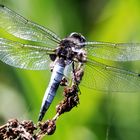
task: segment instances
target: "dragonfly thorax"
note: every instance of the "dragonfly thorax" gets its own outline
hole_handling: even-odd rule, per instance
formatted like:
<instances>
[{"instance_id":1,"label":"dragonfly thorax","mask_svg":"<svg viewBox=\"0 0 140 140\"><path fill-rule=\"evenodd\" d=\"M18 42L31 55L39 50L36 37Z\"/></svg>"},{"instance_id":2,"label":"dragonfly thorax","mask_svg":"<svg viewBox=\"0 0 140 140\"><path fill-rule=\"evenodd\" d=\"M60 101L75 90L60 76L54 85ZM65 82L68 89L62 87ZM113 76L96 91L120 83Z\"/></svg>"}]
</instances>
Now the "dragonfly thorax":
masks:
<instances>
[{"instance_id":1,"label":"dragonfly thorax","mask_svg":"<svg viewBox=\"0 0 140 140\"><path fill-rule=\"evenodd\" d=\"M61 43L60 45L57 49L56 52L56 56L64 58L66 60L72 60L70 61L76 60L81 62L85 61L86 57L86 53L85 50L84 50L81 48L76 48L75 46L71 41L65 40L62 45Z\"/></svg>"},{"instance_id":2,"label":"dragonfly thorax","mask_svg":"<svg viewBox=\"0 0 140 140\"><path fill-rule=\"evenodd\" d=\"M86 59L86 53L84 49L83 50L83 46L79 46L78 44L83 43L85 42L85 38L82 37L84 36L80 36L80 35L76 33L71 33L73 34L69 34L71 35L61 41L59 46L56 51L56 55L60 57L63 57L66 61L67 59L73 61L71 60L76 60L82 62L84 62Z\"/></svg>"}]
</instances>

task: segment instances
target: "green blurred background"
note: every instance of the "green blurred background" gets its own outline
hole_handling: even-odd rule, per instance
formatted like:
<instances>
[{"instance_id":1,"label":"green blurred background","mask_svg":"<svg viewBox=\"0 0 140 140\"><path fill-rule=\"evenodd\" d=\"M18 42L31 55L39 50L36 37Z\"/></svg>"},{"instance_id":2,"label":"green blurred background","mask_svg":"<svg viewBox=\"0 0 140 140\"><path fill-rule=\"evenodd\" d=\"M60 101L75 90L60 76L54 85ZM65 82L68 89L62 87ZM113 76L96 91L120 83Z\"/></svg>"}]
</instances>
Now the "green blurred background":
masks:
<instances>
[{"instance_id":1,"label":"green blurred background","mask_svg":"<svg viewBox=\"0 0 140 140\"><path fill-rule=\"evenodd\" d=\"M1 0L0 3L3 4L28 19L46 27L47 27L57 33L62 38L72 32L80 32L89 40L103 41L108 42L140 42L140 0L66 0ZM91 91L84 87L81 88L82 93L80 96L80 105L68 113L61 116L57 122L57 128L54 135L45 138L43 139L56 140L98 140L140 140L140 95L137 93L128 93L124 94L120 93L114 94L110 94L98 93ZM21 120L30 119L37 123L38 115L43 96L46 88L48 84L51 73L48 71L31 71L23 70L11 67L1 62L0 63L0 123L2 124L11 118L17 118ZM60 88L49 110L46 114L45 119L52 118L55 113L55 107L63 97L62 94L63 89ZM134 62L121 65L136 72L140 72L140 62Z\"/></svg>"}]
</instances>

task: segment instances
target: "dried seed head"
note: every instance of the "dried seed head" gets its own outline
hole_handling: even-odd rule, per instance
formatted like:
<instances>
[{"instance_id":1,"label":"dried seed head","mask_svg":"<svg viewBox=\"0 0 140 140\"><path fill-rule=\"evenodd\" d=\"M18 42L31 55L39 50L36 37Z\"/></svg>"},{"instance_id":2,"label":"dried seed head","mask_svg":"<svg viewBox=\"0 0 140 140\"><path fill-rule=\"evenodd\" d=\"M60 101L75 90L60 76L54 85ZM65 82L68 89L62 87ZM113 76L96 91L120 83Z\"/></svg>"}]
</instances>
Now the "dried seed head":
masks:
<instances>
[{"instance_id":1,"label":"dried seed head","mask_svg":"<svg viewBox=\"0 0 140 140\"><path fill-rule=\"evenodd\" d=\"M46 134L51 135L55 132L56 128L56 126L55 121L51 120L47 120L46 122L42 123L41 122L39 126L41 130L41 134Z\"/></svg>"},{"instance_id":2,"label":"dried seed head","mask_svg":"<svg viewBox=\"0 0 140 140\"><path fill-rule=\"evenodd\" d=\"M21 124L25 129L25 130L31 134L33 134L34 130L37 130L37 128L32 121L28 120L30 121L22 121Z\"/></svg>"},{"instance_id":3,"label":"dried seed head","mask_svg":"<svg viewBox=\"0 0 140 140\"><path fill-rule=\"evenodd\" d=\"M63 93L65 98L63 98L65 99L58 104L60 105L57 105L56 110L56 112L60 115L66 112L69 112L73 107L77 106L77 105L79 102L78 91L77 86L73 85L72 87L67 87L64 89L64 93Z\"/></svg>"}]
</instances>

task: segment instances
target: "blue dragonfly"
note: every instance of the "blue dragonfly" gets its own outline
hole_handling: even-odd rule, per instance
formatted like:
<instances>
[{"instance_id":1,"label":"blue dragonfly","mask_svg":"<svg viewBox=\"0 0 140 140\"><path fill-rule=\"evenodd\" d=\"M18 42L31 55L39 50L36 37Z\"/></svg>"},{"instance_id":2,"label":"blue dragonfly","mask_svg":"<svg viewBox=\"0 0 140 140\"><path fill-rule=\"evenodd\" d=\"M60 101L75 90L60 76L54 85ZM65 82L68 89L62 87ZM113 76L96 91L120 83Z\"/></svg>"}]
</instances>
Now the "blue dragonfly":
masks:
<instances>
[{"instance_id":1,"label":"blue dragonfly","mask_svg":"<svg viewBox=\"0 0 140 140\"><path fill-rule=\"evenodd\" d=\"M7 64L18 68L30 70L45 70L50 68L52 72L51 78L43 99L38 120L41 121L53 100L59 86L67 79L68 83L74 84L78 86L83 85L92 89L95 90L107 92L136 92L140 91L140 74L136 73L99 62L98 59L105 60L116 61L120 62L140 60L140 43L113 43L101 42L91 41L93 42L86 41L85 37L79 33L74 32L62 39L50 30L44 27L32 22L28 20L6 7L0 4L0 29L1 33L7 34L5 38L0 38L0 60ZM81 70L85 74L78 75ZM67 85L65 81L64 83L65 87Z\"/></svg>"}]
</instances>

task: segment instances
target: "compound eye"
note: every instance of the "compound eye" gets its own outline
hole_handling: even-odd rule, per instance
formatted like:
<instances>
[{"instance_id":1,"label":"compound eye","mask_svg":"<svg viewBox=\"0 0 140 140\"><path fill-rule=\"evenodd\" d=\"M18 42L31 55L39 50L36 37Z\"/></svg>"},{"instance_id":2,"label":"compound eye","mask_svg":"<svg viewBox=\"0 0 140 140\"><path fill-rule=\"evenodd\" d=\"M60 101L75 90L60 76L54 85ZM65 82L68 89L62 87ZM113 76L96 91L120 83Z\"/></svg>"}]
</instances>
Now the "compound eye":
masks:
<instances>
[{"instance_id":1,"label":"compound eye","mask_svg":"<svg viewBox=\"0 0 140 140\"><path fill-rule=\"evenodd\" d=\"M85 37L78 33L74 32L70 34L70 37L72 37L77 39L82 43L86 41Z\"/></svg>"},{"instance_id":2,"label":"compound eye","mask_svg":"<svg viewBox=\"0 0 140 140\"><path fill-rule=\"evenodd\" d=\"M73 32L68 36L73 37L77 35L79 34L75 32Z\"/></svg>"},{"instance_id":3,"label":"compound eye","mask_svg":"<svg viewBox=\"0 0 140 140\"><path fill-rule=\"evenodd\" d=\"M86 41L85 37L81 35L80 42L82 43L86 42Z\"/></svg>"}]
</instances>

